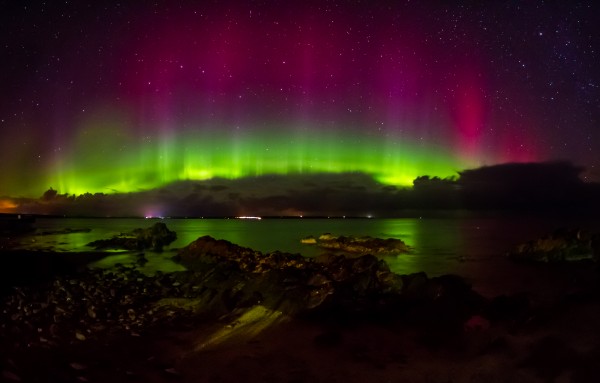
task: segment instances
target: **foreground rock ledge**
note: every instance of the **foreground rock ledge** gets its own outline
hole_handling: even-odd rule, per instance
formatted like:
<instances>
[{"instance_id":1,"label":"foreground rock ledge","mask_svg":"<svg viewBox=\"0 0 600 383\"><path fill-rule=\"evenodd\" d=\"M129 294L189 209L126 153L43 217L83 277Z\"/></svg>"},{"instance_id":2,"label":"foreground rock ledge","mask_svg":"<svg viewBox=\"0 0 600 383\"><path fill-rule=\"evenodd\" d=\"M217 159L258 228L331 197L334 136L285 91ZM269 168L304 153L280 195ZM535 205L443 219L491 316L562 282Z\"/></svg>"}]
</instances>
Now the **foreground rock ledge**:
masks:
<instances>
[{"instance_id":1,"label":"foreground rock ledge","mask_svg":"<svg viewBox=\"0 0 600 383\"><path fill-rule=\"evenodd\" d=\"M313 260L304 258L299 255L276 252L266 254L207 236L198 239L179 251L176 259L187 267L188 271L146 276L132 267L121 266L110 270L91 269L69 276L57 277L42 285L15 288L3 298L0 337L19 347L28 347L36 343L45 347L102 338L107 334L125 333L140 334L154 327L187 321L208 320L230 316L243 317L245 311L279 313L268 317L290 317L312 313L334 313L348 315L406 311L415 305L436 304L444 311L445 323L459 326L482 306L483 300L460 277L446 276L430 279L423 273L400 275L392 273L385 262L372 255L349 258L339 255L326 255Z\"/></svg>"},{"instance_id":2,"label":"foreground rock ledge","mask_svg":"<svg viewBox=\"0 0 600 383\"><path fill-rule=\"evenodd\" d=\"M0 297L0 359L3 380L15 381L183 381L289 381L290 365L273 362L279 355L287 359L292 352L303 371L307 368L324 379L313 379L310 374L296 381L331 381L331 371L348 375L347 381L367 381L381 372L387 378L372 381L446 381L458 371L464 371L465 378L452 381L484 381L493 376L502 376L502 381L551 381L578 361L575 381L598 381L597 348L586 353L573 351L569 345L540 333L530 353L523 349L523 342L529 342L531 331L518 339L514 335L548 319L546 310L534 311L525 295L484 299L474 292L461 278L449 275L430 279L423 273L400 275L390 273L385 263L371 255L348 258L340 255L325 255L313 260L278 252L266 254L209 237L201 237L179 252L177 259L189 267L188 271L146 276L131 266L118 266L110 270L94 269L63 274L38 285L15 287ZM598 307L594 290L560 303L553 313L568 313L578 308L569 318L568 328L591 328L600 312L585 322L590 308ZM221 356L239 351L240 360L256 369L239 370ZM293 326L278 326L252 342L245 341L282 320ZM522 379L524 368L536 371L544 380ZM436 370L440 380L415 379L431 372ZM272 380L274 371L281 373L285 380ZM335 370L323 370L322 361L321 357ZM306 324L319 332L301 332ZM440 354L440 347L450 347L448 353ZM303 353L308 345L311 359ZM235 379L212 379L224 375ZM273 349L269 345L279 337Z\"/></svg>"}]
</instances>

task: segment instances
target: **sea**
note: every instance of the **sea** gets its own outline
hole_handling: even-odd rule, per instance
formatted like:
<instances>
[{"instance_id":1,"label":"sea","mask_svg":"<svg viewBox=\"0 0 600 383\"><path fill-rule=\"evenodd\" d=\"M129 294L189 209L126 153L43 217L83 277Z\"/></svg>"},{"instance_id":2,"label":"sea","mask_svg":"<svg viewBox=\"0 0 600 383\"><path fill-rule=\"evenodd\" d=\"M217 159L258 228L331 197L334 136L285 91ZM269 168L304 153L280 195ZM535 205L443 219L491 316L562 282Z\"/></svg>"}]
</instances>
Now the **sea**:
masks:
<instances>
[{"instance_id":1,"label":"sea","mask_svg":"<svg viewBox=\"0 0 600 383\"><path fill-rule=\"evenodd\" d=\"M563 267L515 263L506 256L518 244L551 233L558 228L578 228L600 233L600 219L567 219L549 216L539 217L522 215L478 217L461 215L441 218L416 217L390 219L368 218L354 219L348 218L238 219L100 218L38 218L35 223L36 232L26 237L24 246L30 249L77 252L92 251L87 245L91 241L107 238L139 228L149 227L157 222L164 222L169 229L177 232L177 240L160 253L145 252L148 263L140 268L147 273L177 271L184 268L172 260L178 249L184 247L199 237L206 235L264 252L280 251L301 254L307 257L315 257L322 251L314 245L302 244L300 239L325 233L400 239L411 247L410 253L383 257L392 271L401 274L424 272L430 277L448 274L456 274L466 279L483 296L496 296L527 291L540 299L563 293L578 283L574 279L586 277L574 271L566 271ZM135 263L137 253L116 251L91 266L96 267L111 267L118 263ZM60 233L66 229L90 229L86 232Z\"/></svg>"}]
</instances>

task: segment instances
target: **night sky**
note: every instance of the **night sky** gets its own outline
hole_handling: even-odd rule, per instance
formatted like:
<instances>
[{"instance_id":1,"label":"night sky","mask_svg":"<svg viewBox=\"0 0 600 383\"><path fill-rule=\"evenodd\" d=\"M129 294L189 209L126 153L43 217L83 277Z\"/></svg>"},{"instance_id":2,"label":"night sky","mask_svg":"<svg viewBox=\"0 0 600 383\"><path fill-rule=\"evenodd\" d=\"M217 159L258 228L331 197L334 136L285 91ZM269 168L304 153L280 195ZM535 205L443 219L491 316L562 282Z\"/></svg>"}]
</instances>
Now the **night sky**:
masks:
<instances>
[{"instance_id":1,"label":"night sky","mask_svg":"<svg viewBox=\"0 0 600 383\"><path fill-rule=\"evenodd\" d=\"M267 2L151 1L3 1L0 10L0 196L38 197L50 187L68 194L131 192L160 187L178 180L238 179L272 174L286 175L363 173L381 185L408 186L419 175L449 177L464 169L503 163L566 160L586 168L583 175L587 180L600 181L600 5L566 2L465 2L462 6L430 1L382 2L298 2L294 5Z\"/></svg>"}]
</instances>

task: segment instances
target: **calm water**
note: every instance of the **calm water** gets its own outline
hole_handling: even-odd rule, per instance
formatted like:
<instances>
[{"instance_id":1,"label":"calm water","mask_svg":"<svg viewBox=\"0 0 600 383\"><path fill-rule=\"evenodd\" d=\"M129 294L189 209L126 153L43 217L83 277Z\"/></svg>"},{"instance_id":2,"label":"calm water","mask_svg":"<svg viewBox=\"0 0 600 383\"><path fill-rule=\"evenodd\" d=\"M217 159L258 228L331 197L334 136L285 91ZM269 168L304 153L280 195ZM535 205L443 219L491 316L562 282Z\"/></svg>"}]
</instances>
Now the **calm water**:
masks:
<instances>
[{"instance_id":1,"label":"calm water","mask_svg":"<svg viewBox=\"0 0 600 383\"><path fill-rule=\"evenodd\" d=\"M162 254L146 254L150 262L145 266L148 272L158 269L167 270L180 270L180 266L171 262L170 258L175 250L186 245L201 236L208 235L265 252L277 250L302 254L309 257L317 255L318 250L314 246L300 244L300 239L310 235L317 235L328 232L340 235L367 235L375 237L401 239L413 248L412 253L385 258L393 271L403 274L424 271L431 277L451 273L466 277L479 292L485 295L495 295L525 290L547 289L548 279L557 279L556 271L514 264L506 258L505 253L518 243L550 232L559 227L580 227L596 231L600 228L600 220L593 222L560 222L545 218L504 217L500 218L468 218L420 219L416 218L394 219L276 219L250 220L222 219L166 219L160 220L177 233L178 239ZM87 251L86 243L98 239L105 238L140 227L148 227L159 220L135 219L64 219L38 219L36 223L37 232L70 228L90 228L91 232L30 237L29 247L40 248L52 248L64 251ZM117 262L130 262L133 258L132 254L116 254L100 262L101 267ZM560 288L560 283L554 281L556 288Z\"/></svg>"}]
</instances>

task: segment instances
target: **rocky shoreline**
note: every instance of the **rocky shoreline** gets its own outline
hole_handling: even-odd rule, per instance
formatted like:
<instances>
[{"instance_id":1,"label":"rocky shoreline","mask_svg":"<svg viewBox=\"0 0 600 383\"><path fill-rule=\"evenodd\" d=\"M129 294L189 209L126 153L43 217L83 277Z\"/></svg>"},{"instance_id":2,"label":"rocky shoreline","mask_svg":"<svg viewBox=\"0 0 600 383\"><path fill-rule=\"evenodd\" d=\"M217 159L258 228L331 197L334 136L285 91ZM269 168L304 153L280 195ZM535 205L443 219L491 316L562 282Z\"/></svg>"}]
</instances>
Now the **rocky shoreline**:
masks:
<instances>
[{"instance_id":1,"label":"rocky shoreline","mask_svg":"<svg viewBox=\"0 0 600 383\"><path fill-rule=\"evenodd\" d=\"M558 263L588 261L593 262L600 260L600 234L596 234L578 229L558 229L552 233L536 239L523 243L519 245L509 253L509 257L516 261L522 262L543 263Z\"/></svg>"},{"instance_id":2,"label":"rocky shoreline","mask_svg":"<svg viewBox=\"0 0 600 383\"><path fill-rule=\"evenodd\" d=\"M67 259L55 253L28 255L48 273L43 278L5 282L0 307L0 354L4 381L172 381L234 381L242 375L246 381L364 381L366 367L373 381L403 380L428 382L465 381L507 381L554 381L565 378L582 382L600 375L593 356L600 355L600 336L591 330L600 318L599 280L546 306L536 308L525 294L485 298L474 291L464 279L452 275L430 278L423 273L400 275L392 273L386 263L372 254L347 256L330 252L313 259L280 252L263 253L205 235L179 251L175 258L188 269L177 272L145 275L133 264L107 269L89 269L84 263L101 255L91 252L85 261L80 258ZM5 253L1 254L13 261L26 253ZM156 246L150 239L147 248ZM465 367L459 371L452 364Z\"/></svg>"}]
</instances>

